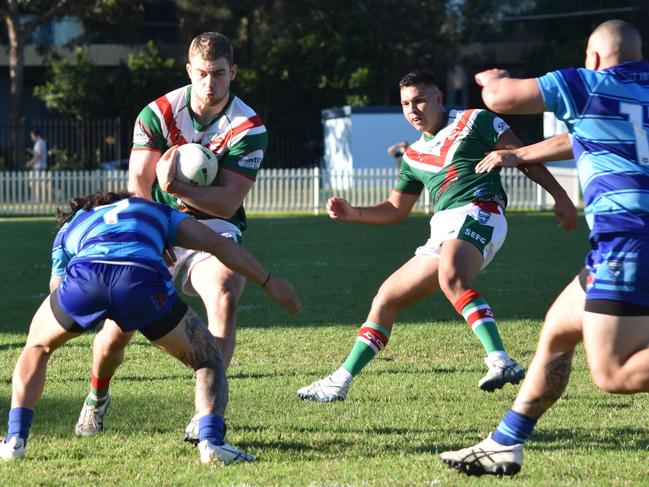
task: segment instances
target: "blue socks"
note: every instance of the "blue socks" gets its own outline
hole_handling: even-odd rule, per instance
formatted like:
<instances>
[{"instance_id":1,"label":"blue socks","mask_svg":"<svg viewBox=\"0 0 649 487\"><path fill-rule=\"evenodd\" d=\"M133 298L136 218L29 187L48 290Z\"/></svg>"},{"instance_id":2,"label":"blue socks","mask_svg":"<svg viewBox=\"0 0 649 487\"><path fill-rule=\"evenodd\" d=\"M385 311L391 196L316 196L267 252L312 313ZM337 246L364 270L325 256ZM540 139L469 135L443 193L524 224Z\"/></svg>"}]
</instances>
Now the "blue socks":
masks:
<instances>
[{"instance_id":1,"label":"blue socks","mask_svg":"<svg viewBox=\"0 0 649 487\"><path fill-rule=\"evenodd\" d=\"M5 440L6 441L13 437L20 437L26 441L29 435L30 429L33 421L34 411L30 409L18 407L19 408L13 408L9 411L8 430L7 436Z\"/></svg>"},{"instance_id":2,"label":"blue socks","mask_svg":"<svg viewBox=\"0 0 649 487\"><path fill-rule=\"evenodd\" d=\"M536 419L523 415L512 410L510 410L503 419L491 436L493 440L502 445L509 446L525 442L531 434L537 422Z\"/></svg>"},{"instance_id":3,"label":"blue socks","mask_svg":"<svg viewBox=\"0 0 649 487\"><path fill-rule=\"evenodd\" d=\"M221 445L224 443L225 427L223 418L216 414L209 414L199 418L199 440L202 441L207 439L212 443L216 445Z\"/></svg>"}]
</instances>

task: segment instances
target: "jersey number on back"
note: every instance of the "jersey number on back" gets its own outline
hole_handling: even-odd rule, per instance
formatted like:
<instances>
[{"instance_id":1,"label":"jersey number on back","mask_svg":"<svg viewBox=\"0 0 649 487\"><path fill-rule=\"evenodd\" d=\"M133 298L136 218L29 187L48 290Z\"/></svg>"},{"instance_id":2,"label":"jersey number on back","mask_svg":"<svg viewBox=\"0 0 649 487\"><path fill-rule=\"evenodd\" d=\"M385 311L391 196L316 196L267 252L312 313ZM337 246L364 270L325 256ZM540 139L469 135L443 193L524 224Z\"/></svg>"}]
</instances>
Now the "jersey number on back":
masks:
<instances>
[{"instance_id":1,"label":"jersey number on back","mask_svg":"<svg viewBox=\"0 0 649 487\"><path fill-rule=\"evenodd\" d=\"M129 206L129 199L123 199L116 203L113 208L106 212L103 216L104 222L107 224L113 224L117 223L118 219L118 214Z\"/></svg>"},{"instance_id":2,"label":"jersey number on back","mask_svg":"<svg viewBox=\"0 0 649 487\"><path fill-rule=\"evenodd\" d=\"M633 127L637 160L640 165L649 165L649 140L643 125L643 114L644 106L635 104L620 102L620 113L628 115L629 121Z\"/></svg>"}]
</instances>

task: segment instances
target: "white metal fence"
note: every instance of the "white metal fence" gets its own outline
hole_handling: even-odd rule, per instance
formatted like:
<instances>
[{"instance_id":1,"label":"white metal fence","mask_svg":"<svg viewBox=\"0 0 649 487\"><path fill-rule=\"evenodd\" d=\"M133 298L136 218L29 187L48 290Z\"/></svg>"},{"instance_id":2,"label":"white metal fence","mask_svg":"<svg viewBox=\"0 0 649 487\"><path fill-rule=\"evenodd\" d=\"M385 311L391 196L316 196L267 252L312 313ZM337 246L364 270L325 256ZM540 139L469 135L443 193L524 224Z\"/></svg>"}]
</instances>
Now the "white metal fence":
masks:
<instances>
[{"instance_id":1,"label":"white metal fence","mask_svg":"<svg viewBox=\"0 0 649 487\"><path fill-rule=\"evenodd\" d=\"M333 195L344 197L354 205L367 206L380 202L388 196L397 175L396 169L360 169L335 173L323 171L317 168L303 169L261 169L256 183L244 203L248 212L311 212L317 214L324 211L327 198ZM0 215L34 215L53 214L57 206L72 197L99 191L114 191L126 189L127 183L127 171L8 171L0 172ZM502 172L502 179L508 194L510 209L546 209L552 205L552 198L516 169L505 168ZM556 168L551 170L576 204L580 201L579 188L575 169ZM429 212L432 207L428 194L424 192L415 205L415 209Z\"/></svg>"}]
</instances>

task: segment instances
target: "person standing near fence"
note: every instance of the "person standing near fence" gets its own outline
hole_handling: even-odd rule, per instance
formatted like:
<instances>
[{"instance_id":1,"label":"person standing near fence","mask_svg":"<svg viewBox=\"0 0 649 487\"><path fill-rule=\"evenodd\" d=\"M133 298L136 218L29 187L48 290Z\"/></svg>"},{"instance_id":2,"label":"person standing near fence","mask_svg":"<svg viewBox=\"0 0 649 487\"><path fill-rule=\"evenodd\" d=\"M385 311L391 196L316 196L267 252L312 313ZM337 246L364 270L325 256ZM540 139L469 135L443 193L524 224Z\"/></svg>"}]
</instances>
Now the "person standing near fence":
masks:
<instances>
[{"instance_id":1,"label":"person standing near fence","mask_svg":"<svg viewBox=\"0 0 649 487\"><path fill-rule=\"evenodd\" d=\"M141 111L135 124L133 146L129 163L129 190L136 195L157 201L195 216L216 232L236 242L240 241L247 222L242 202L253 186L267 146L267 132L260 117L229 89L239 70L233 59L233 48L228 38L218 32L206 32L194 38L189 48L186 70L191 83L155 99ZM200 296L206 308L209 330L217 339L227 368L232 358L235 346L237 306L245 284L245 278L229 269L210 254L174 247L175 263L170 269L174 277L180 275L184 294ZM109 403L109 382L123 358L124 348L133 334L124 332L111 321L107 321L94 340L90 392L84 403L75 432L83 437L103 431L103 418ZM156 177L156 164L165 152L185 143L201 143L217 155L219 170L214 183L207 187L196 187L173 180L164 191ZM197 442L198 421L195 416L187 427L184 439Z\"/></svg>"},{"instance_id":2,"label":"person standing near fence","mask_svg":"<svg viewBox=\"0 0 649 487\"><path fill-rule=\"evenodd\" d=\"M481 86L484 103L497 112L527 114L551 111L567 125L569 132L516 151L490 153L476 168L481 171L522 163L539 163L569 158L573 152L583 193L591 247L582 271L562 290L547 313L529 372L511 408L486 439L470 447L441 453L441 460L451 467L470 475L514 475L520 471L523 461L523 450L538 421L561 397L568 384L575 347L583 341L591 379L601 389L609 393L630 394L649 391L649 275L646 270L649 259L649 146L647 107L649 103L649 63L642 58L642 39L637 28L624 20L609 20L596 27L588 39L584 68L569 68L547 73L537 78L514 79L505 70L493 69L476 74L475 80Z\"/></svg>"},{"instance_id":3,"label":"person standing near fence","mask_svg":"<svg viewBox=\"0 0 649 487\"><path fill-rule=\"evenodd\" d=\"M25 168L31 171L44 171L48 169L47 152L47 145L45 140L39 130L31 130L30 137L33 143L33 148L28 148L27 150L28 154L32 156L26 163ZM44 198L41 190L42 182L38 181L33 172L29 178L29 184L31 192L31 199L35 201L40 201Z\"/></svg>"},{"instance_id":4,"label":"person standing near fence","mask_svg":"<svg viewBox=\"0 0 649 487\"><path fill-rule=\"evenodd\" d=\"M423 135L405 151L398 178L389 198L380 204L370 207L353 207L343 198L331 197L327 204L328 213L333 220L371 224L394 223L406 218L423 190L429 190L435 213L430 222L431 233L428 241L417 249L413 257L384 281L373 301L366 321L362 324L351 352L341 367L328 376L298 390L299 398L323 402L345 399L352 379L386 346L396 318L405 307L440 289L470 327L481 343L486 353L487 374L477 384L483 391L493 391L509 383L517 384L524 376L524 369L507 354L497 328L495 318L485 298L473 288L473 281L479 273L493 258L504 242L507 230L505 211L507 199L498 173L476 174L474 168L488 150L519 147L520 143L505 121L486 110L472 109L447 113L442 105L443 95L432 73L421 70L404 75L399 84L402 110L409 123ZM563 229L574 229L577 211L565 191L543 166L523 170L526 175L549 191L555 199L557 216Z\"/></svg>"}]
</instances>

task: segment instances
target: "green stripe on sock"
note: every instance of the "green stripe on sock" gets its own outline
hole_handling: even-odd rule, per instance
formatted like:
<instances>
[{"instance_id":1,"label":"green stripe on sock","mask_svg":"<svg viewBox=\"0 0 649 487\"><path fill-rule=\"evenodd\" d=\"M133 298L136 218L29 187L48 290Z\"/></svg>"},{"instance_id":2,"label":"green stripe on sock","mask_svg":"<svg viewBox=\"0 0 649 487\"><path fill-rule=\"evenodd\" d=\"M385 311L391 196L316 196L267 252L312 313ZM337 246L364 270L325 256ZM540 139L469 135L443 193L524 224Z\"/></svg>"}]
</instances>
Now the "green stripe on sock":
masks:
<instances>
[{"instance_id":1,"label":"green stripe on sock","mask_svg":"<svg viewBox=\"0 0 649 487\"><path fill-rule=\"evenodd\" d=\"M495 322L491 321L476 326L473 331L482 344L486 352L488 353L496 351L504 351L505 349Z\"/></svg>"}]
</instances>

